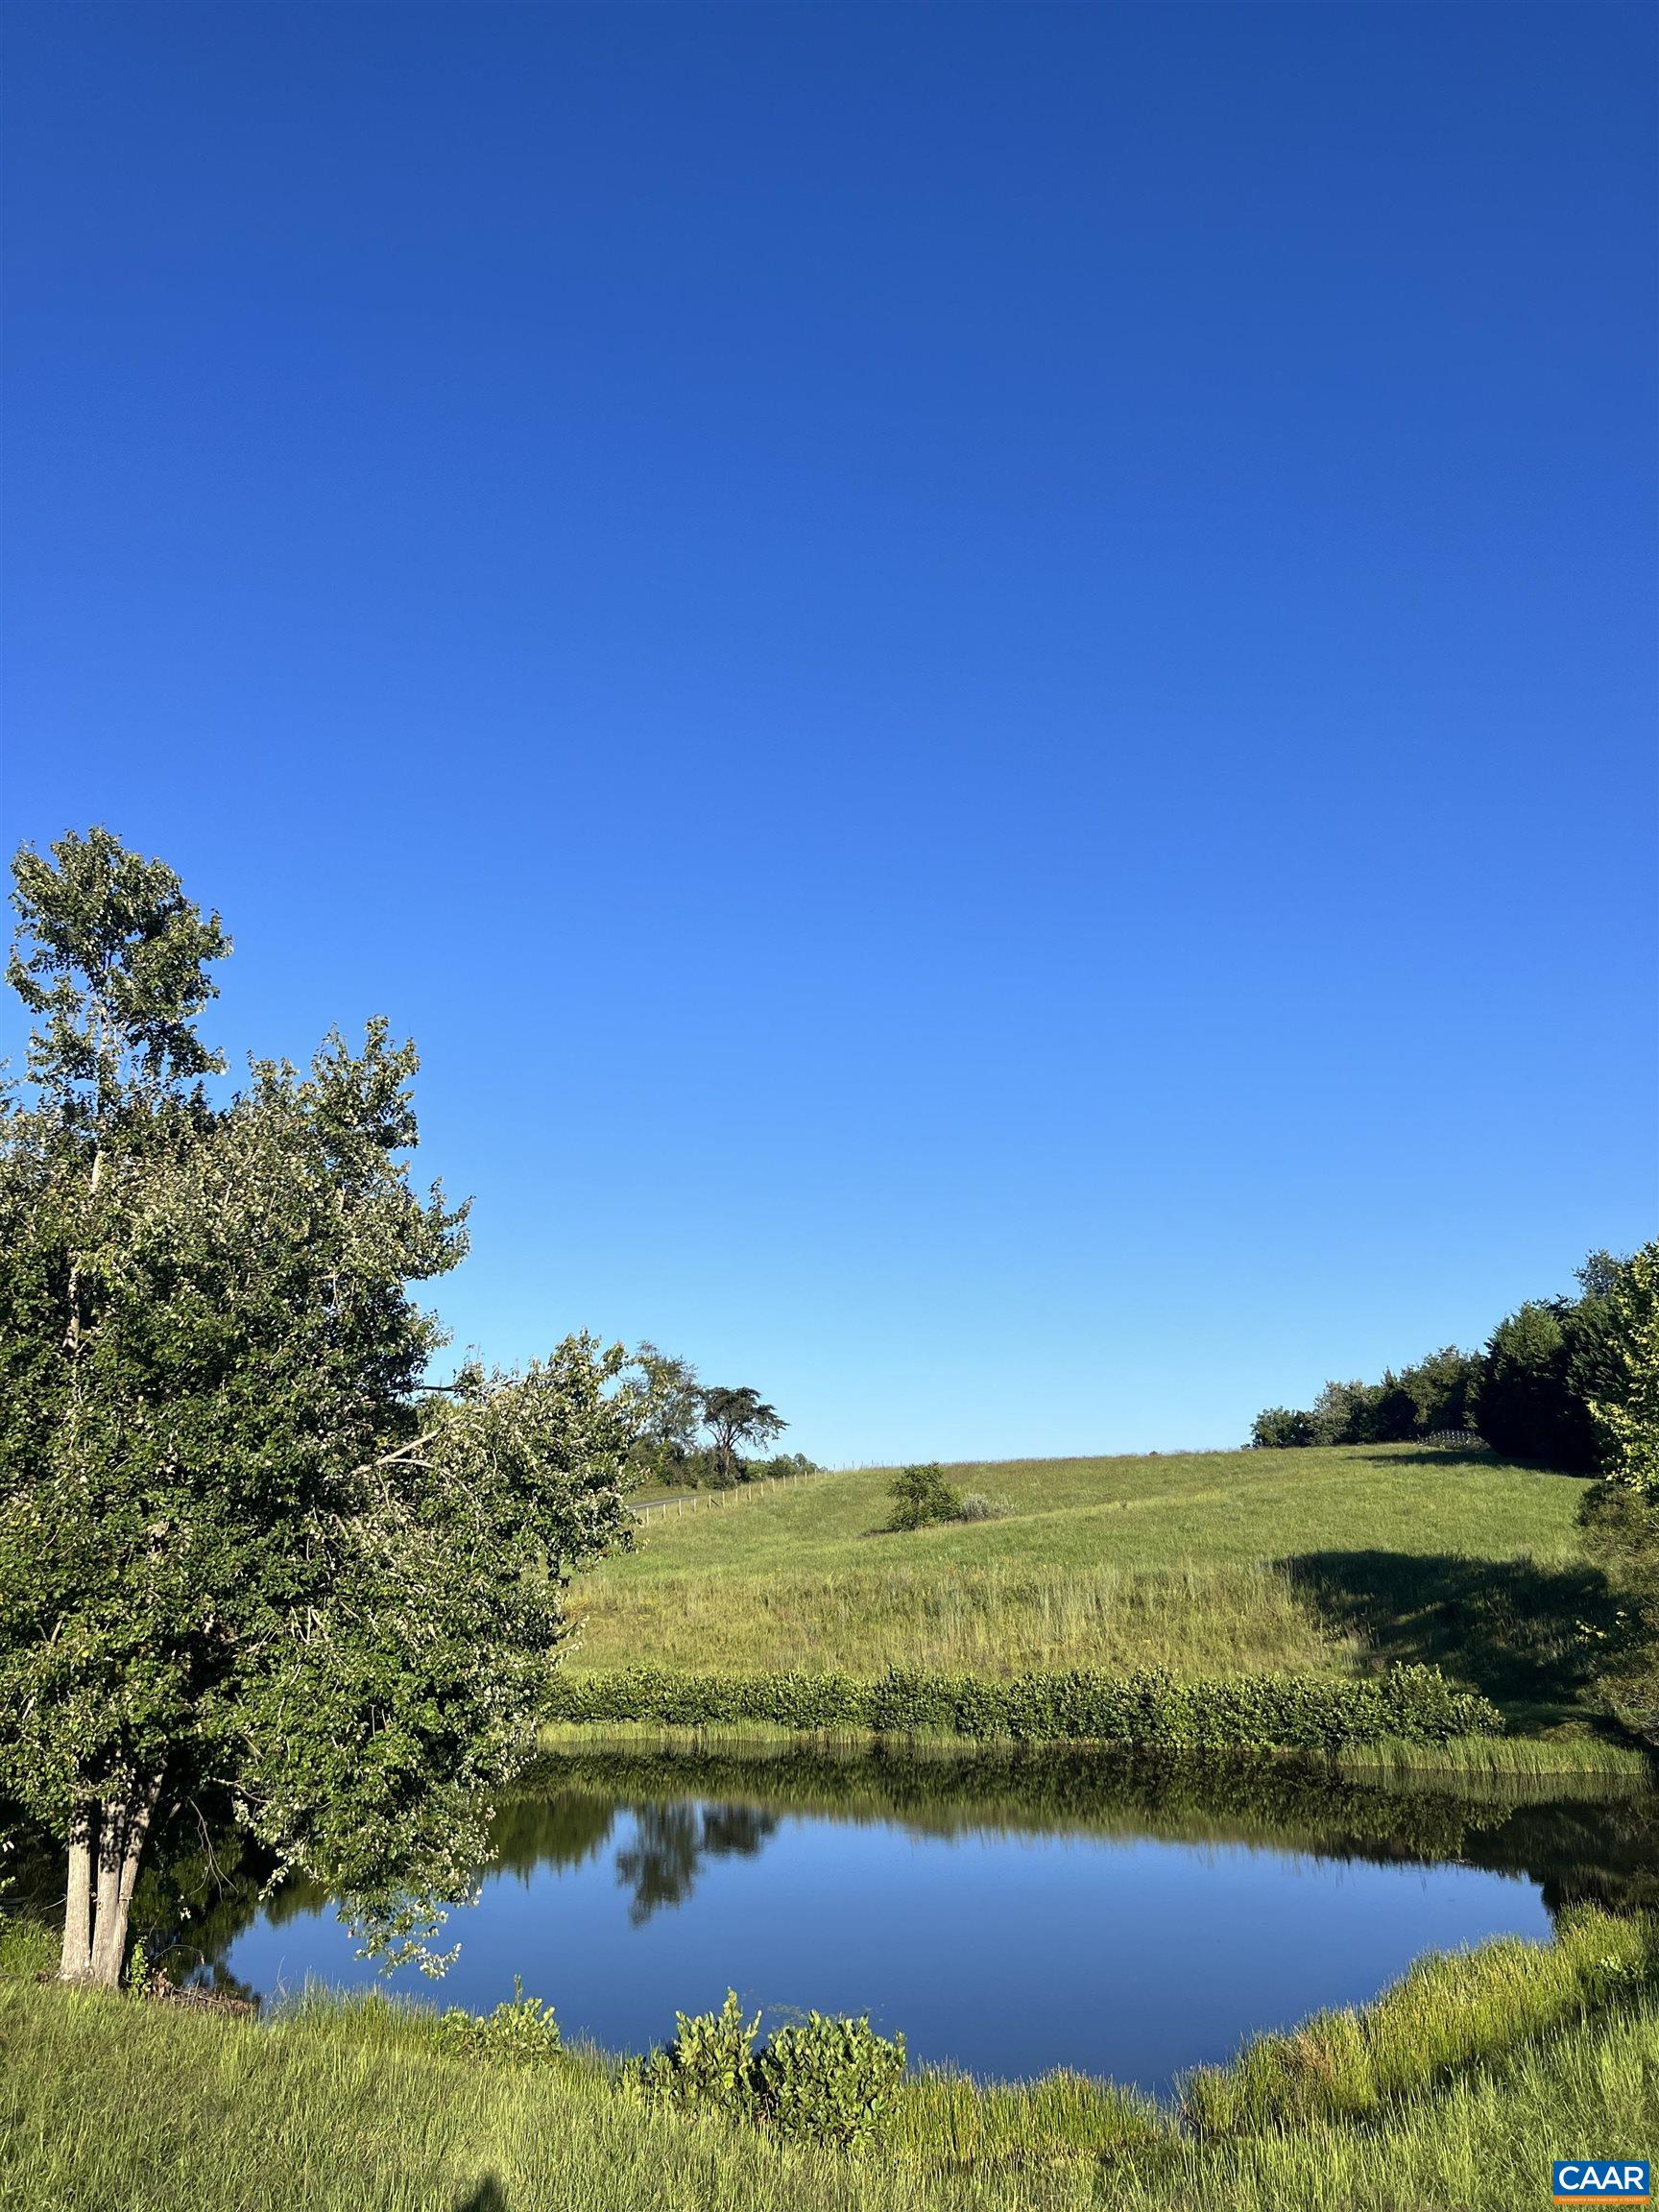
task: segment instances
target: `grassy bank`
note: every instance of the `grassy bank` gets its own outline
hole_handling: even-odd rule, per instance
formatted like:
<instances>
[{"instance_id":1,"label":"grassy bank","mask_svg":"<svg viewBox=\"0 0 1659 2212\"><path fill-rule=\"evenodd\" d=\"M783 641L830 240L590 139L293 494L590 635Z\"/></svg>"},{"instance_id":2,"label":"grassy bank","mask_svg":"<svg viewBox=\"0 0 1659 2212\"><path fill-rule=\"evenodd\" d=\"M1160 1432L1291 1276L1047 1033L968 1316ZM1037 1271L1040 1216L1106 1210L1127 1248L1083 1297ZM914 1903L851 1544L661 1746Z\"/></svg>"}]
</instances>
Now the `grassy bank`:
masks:
<instances>
[{"instance_id":1,"label":"grassy bank","mask_svg":"<svg viewBox=\"0 0 1659 2212\"><path fill-rule=\"evenodd\" d=\"M995 1519L886 1534L888 1470L860 1470L768 1487L718 1508L653 1518L633 1555L610 1563L576 1594L583 1632L572 1673L606 1674L648 1655L657 1668L715 1677L789 1671L876 1678L894 1666L1002 1683L1027 1673L1083 1668L1116 1675L1153 1668L1184 1677L1244 1675L1361 1676L1392 1664L1429 1663L1499 1703L1512 1728L1532 1735L1591 1725L1589 1673L1612 1609L1577 1546L1578 1479L1477 1454L1400 1446L960 1465L948 1471L953 1485L993 1499Z\"/></svg>"},{"instance_id":2,"label":"grassy bank","mask_svg":"<svg viewBox=\"0 0 1659 2212\"><path fill-rule=\"evenodd\" d=\"M1350 1745L1320 1758L1301 1753L1292 1756L1322 1770L1368 1783L1407 1782L1450 1788L1536 1786L1553 1795L1575 1786L1594 1800L1611 1789L1645 1792L1659 1787L1659 1765L1642 1748L1586 1729L1564 1727L1537 1737L1460 1737L1431 1744L1392 1743ZM804 1731L754 1719L673 1727L655 1722L593 1722L552 1719L541 1731L541 1746L549 1757L583 1753L598 1743L673 1756L677 1759L712 1750L769 1753L804 1744L834 1754L878 1752L890 1745L880 1732L844 1727ZM934 1732L902 1741L906 1759L985 1751L979 1741ZM1269 1764L1279 1755L1265 1751Z\"/></svg>"},{"instance_id":3,"label":"grassy bank","mask_svg":"<svg viewBox=\"0 0 1659 2212\"><path fill-rule=\"evenodd\" d=\"M1429 1962L1364 2013L1334 2015L1248 2050L1236 2067L1206 2077L1186 2118L1076 2076L987 2092L952 2076L922 2076L902 2088L888 2143L861 2156L788 2147L719 2120L689 2121L645 2108L599 2054L576 2053L541 2067L446 2056L433 2016L375 2002L310 2004L269 2025L123 1998L70 1993L22 1978L0 1979L0 2207L24 2212L867 2212L1165 2208L1213 2202L1254 2212L1289 2203L1317 2212L1394 2212L1399 2205L1493 2212L1550 2201L1550 2159L1593 2142L1642 2152L1659 2117L1659 2007L1652 1979L1653 1927L1584 1914L1547 1950L1512 1943Z\"/></svg>"}]
</instances>

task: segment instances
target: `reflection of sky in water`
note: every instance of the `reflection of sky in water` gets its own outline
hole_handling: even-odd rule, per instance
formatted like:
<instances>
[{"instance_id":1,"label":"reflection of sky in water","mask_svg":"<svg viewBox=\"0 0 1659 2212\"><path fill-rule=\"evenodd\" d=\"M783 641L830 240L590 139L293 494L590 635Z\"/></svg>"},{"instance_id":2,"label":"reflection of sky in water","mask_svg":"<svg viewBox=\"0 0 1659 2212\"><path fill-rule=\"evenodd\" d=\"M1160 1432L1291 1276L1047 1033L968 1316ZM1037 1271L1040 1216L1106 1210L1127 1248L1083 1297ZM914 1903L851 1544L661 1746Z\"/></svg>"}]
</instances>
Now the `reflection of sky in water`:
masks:
<instances>
[{"instance_id":1,"label":"reflection of sky in water","mask_svg":"<svg viewBox=\"0 0 1659 2212\"><path fill-rule=\"evenodd\" d=\"M393 1986L480 2010L512 1994L514 1978L554 2005L564 2031L617 2049L641 2048L669 2034L675 2011L716 2008L730 1984L750 2007L870 2013L879 2029L905 2032L913 2059L954 2062L988 2077L1019 2077L1065 2064L1161 2090L1180 2067L1226 2058L1249 2032L1290 2025L1321 2007L1366 2001L1426 1950L1467 1945L1505 1932L1547 1940L1551 1920L1532 1882L1457 1864L1392 1865L1241 1844L970 1832L947 1838L882 1823L685 1804L618 1812L609 1830L595 1806L583 1858L493 1873L477 1905L450 1919L461 1957L439 1985L405 1969ZM346 1934L327 1911L252 1925L229 1950L230 1969L257 1988L370 1979Z\"/></svg>"}]
</instances>

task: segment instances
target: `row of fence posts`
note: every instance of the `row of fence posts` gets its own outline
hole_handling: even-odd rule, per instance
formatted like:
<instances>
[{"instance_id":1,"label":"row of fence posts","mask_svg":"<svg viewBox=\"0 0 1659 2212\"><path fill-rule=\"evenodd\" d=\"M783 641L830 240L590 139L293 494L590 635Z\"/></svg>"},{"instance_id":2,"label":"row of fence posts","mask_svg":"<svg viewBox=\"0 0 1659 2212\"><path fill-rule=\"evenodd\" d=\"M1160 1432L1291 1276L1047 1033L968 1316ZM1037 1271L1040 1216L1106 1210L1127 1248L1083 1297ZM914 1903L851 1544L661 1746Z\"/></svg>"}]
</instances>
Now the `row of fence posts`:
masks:
<instances>
[{"instance_id":1,"label":"row of fence posts","mask_svg":"<svg viewBox=\"0 0 1659 2212\"><path fill-rule=\"evenodd\" d=\"M800 1472L781 1478L766 1478L757 1481L734 1484L731 1489L693 1493L684 1498L635 1504L632 1509L636 1517L642 1520L663 1514L683 1516L687 1509L693 1511L741 1500L746 1494L755 1495L773 1490L781 1491L792 1483L798 1483L811 1479L805 1472ZM816 1473L832 1472L822 1469Z\"/></svg>"}]
</instances>

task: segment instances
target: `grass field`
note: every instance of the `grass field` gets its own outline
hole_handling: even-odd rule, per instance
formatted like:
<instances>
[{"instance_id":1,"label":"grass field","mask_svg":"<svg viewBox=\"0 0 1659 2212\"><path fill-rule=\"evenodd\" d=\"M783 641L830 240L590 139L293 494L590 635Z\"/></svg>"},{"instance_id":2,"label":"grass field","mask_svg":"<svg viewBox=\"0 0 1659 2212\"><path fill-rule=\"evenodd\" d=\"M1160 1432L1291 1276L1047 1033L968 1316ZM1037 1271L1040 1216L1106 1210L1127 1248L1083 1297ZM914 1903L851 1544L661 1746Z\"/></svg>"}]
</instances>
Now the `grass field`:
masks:
<instances>
[{"instance_id":1,"label":"grass field","mask_svg":"<svg viewBox=\"0 0 1659 2212\"><path fill-rule=\"evenodd\" d=\"M889 2142L861 2155L782 2146L747 2128L648 2111L596 2054L534 2067L454 2058L439 2049L431 2018L379 2003L318 2003L272 2025L0 1978L0 2205L8 2212L1083 2212L1224 2205L1236 2212L1506 2212L1550 2202L1550 2159L1597 2148L1643 2156L1659 2123L1659 2010L1640 1930L1591 1915L1548 1949L1511 1943L1429 1962L1366 2013L1331 2015L1293 2037L1271 2038L1227 2076L1210 2076L1189 2125L1110 2086L1061 2074L1027 2086L983 2092L958 2077L925 2077L902 2089Z\"/></svg>"},{"instance_id":2,"label":"grass field","mask_svg":"<svg viewBox=\"0 0 1659 2212\"><path fill-rule=\"evenodd\" d=\"M1580 1717L1591 1646L1582 1631L1605 1608L1595 1576L1580 1563L1575 1524L1581 1481L1485 1455L1398 1446L994 1463L951 1468L951 1482L993 1499L998 1517L902 1534L882 1533L891 1471L864 1470L762 1486L716 1507L652 1516L633 1555L610 1563L575 1594L584 1635L574 1665L596 1671L646 1657L655 1665L728 1673L789 1667L877 1674L891 1664L1003 1677L1033 1668L1164 1666L1178 1672L1354 1671L1386 1660L1428 1660L1497 1699L1519 1724L1546 1727Z\"/></svg>"}]
</instances>

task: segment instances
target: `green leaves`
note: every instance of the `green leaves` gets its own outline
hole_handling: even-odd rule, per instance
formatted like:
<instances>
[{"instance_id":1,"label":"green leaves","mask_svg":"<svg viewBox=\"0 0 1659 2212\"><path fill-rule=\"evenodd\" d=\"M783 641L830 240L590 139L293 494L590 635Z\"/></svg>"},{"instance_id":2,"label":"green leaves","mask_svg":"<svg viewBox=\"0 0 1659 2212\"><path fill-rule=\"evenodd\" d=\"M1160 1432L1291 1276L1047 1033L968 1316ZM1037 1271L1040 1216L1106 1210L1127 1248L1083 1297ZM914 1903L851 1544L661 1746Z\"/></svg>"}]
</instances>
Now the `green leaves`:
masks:
<instances>
[{"instance_id":1,"label":"green leaves","mask_svg":"<svg viewBox=\"0 0 1659 2212\"><path fill-rule=\"evenodd\" d=\"M565 1633L562 1595L571 1574L628 1538L618 1482L627 1435L612 1396L622 1354L574 1336L521 1374L473 1372L452 1397L421 1388L445 1332L412 1294L464 1256L466 1210L412 1186L414 1048L374 1020L357 1047L332 1030L307 1069L256 1061L242 1093L214 1104L195 1080L220 1064L193 1033L228 939L184 898L172 872L96 831L16 860L21 936L11 977L38 1021L30 1057L35 1094L0 1119L0 1786L62 1832L77 1805L124 1806L141 1778L165 1768L170 1800L206 1789L228 1800L280 1860L350 1890L365 1930L420 1950L435 1923L419 1899L459 1894L483 1857L491 1794L526 1756Z\"/></svg>"},{"instance_id":2,"label":"green leaves","mask_svg":"<svg viewBox=\"0 0 1659 2212\"><path fill-rule=\"evenodd\" d=\"M852 2150L878 2137L885 2126L905 2069L904 2037L888 2040L874 2032L867 2018L832 2018L811 2010L801 2025L781 2028L757 2051L760 2015L745 2020L735 1991L729 1991L720 2012L692 2016L677 2012L675 2040L636 2067L633 2077L646 2102L690 2115L709 2115L763 2127L779 2137Z\"/></svg>"},{"instance_id":3,"label":"green leaves","mask_svg":"<svg viewBox=\"0 0 1659 2212\"><path fill-rule=\"evenodd\" d=\"M193 1020L218 992L206 969L232 950L216 915L205 916L185 899L176 874L163 863L131 854L105 829L93 828L84 837L71 833L51 846L48 859L24 847L14 858L12 902L21 925L6 975L30 1012L41 1018L29 1047L31 1078L59 1104L107 1114L132 1090L156 1091L220 1070L224 1063L195 1037Z\"/></svg>"},{"instance_id":4,"label":"green leaves","mask_svg":"<svg viewBox=\"0 0 1659 2212\"><path fill-rule=\"evenodd\" d=\"M963 1518L963 1500L947 1480L939 1463L904 1466L889 1489L895 1505L887 1528L894 1532L907 1532L937 1523L947 1523Z\"/></svg>"},{"instance_id":5,"label":"green leaves","mask_svg":"<svg viewBox=\"0 0 1659 2212\"><path fill-rule=\"evenodd\" d=\"M1603 1371L1589 1402L1601 1449L1603 1468L1611 1478L1659 1505L1659 1240L1644 1246L1619 1267L1604 1294Z\"/></svg>"},{"instance_id":6,"label":"green leaves","mask_svg":"<svg viewBox=\"0 0 1659 2212\"><path fill-rule=\"evenodd\" d=\"M563 1673L553 1685L548 1718L582 1722L639 1721L677 1728L752 1719L793 1730L844 1730L1043 1742L1087 1742L1158 1750L1287 1749L1332 1752L1361 1743L1395 1742L1432 1743L1501 1732L1501 1717L1485 1696L1453 1688L1436 1670L1412 1665L1364 1678L1251 1675L1182 1678L1155 1669L1117 1676L1088 1670L1027 1673L1001 1681L893 1668L870 1680L845 1674L782 1671L737 1676L689 1674L640 1667L574 1678Z\"/></svg>"}]
</instances>

